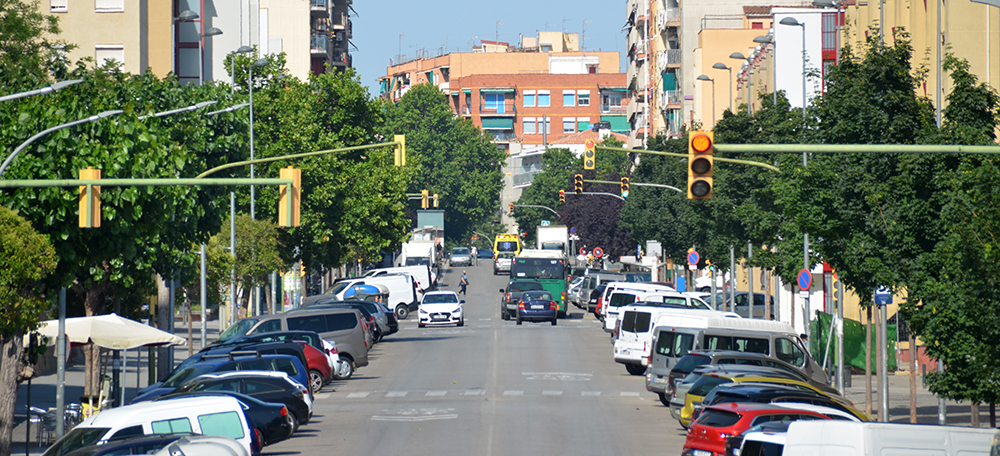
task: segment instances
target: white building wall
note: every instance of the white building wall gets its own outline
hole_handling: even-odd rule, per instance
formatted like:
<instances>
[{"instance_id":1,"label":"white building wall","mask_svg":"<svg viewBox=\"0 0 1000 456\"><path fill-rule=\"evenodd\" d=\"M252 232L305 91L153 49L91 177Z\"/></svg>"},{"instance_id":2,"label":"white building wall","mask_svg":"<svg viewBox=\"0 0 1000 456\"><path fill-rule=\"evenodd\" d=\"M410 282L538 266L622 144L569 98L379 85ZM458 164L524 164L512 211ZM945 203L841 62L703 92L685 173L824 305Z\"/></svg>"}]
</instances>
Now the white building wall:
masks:
<instances>
[{"instance_id":1,"label":"white building wall","mask_svg":"<svg viewBox=\"0 0 1000 456\"><path fill-rule=\"evenodd\" d=\"M772 10L774 15L776 54L776 86L778 90L784 90L793 108L803 106L803 27L783 25L779 23L784 18L791 17L801 23L805 23L805 39L806 59L805 63L806 85L806 103L822 92L822 9L814 9L776 8Z\"/></svg>"},{"instance_id":2,"label":"white building wall","mask_svg":"<svg viewBox=\"0 0 1000 456\"><path fill-rule=\"evenodd\" d=\"M205 80L213 80L229 83L230 77L225 68L225 63L230 53L244 45L259 46L259 4L257 0L203 0L203 7L206 30L217 26L224 34L205 39Z\"/></svg>"},{"instance_id":3,"label":"white building wall","mask_svg":"<svg viewBox=\"0 0 1000 456\"><path fill-rule=\"evenodd\" d=\"M260 0L260 8L269 11L266 15L268 20L267 31L269 39L279 38L286 54L287 68L291 75L301 80L307 80L310 74L311 54L310 4L309 0Z\"/></svg>"}]
</instances>

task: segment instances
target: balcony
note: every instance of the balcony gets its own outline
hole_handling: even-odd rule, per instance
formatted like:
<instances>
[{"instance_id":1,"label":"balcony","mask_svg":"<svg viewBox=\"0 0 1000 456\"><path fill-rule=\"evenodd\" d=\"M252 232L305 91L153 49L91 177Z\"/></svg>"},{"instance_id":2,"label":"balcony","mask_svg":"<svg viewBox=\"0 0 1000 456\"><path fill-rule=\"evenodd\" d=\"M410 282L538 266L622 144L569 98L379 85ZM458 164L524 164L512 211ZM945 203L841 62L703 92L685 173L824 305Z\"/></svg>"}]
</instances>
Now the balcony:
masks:
<instances>
[{"instance_id":1,"label":"balcony","mask_svg":"<svg viewBox=\"0 0 1000 456\"><path fill-rule=\"evenodd\" d=\"M311 37L311 44L310 48L312 54L326 54L329 47L329 39L326 35L322 34L313 34Z\"/></svg>"},{"instance_id":2,"label":"balcony","mask_svg":"<svg viewBox=\"0 0 1000 456\"><path fill-rule=\"evenodd\" d=\"M681 103L682 95L679 90L666 90L661 92L661 106L680 105Z\"/></svg>"},{"instance_id":3,"label":"balcony","mask_svg":"<svg viewBox=\"0 0 1000 456\"><path fill-rule=\"evenodd\" d=\"M312 17L328 17L329 15L330 0L310 0L310 9Z\"/></svg>"},{"instance_id":4,"label":"balcony","mask_svg":"<svg viewBox=\"0 0 1000 456\"><path fill-rule=\"evenodd\" d=\"M680 8L674 7L668 7L663 10L665 18L666 25L679 25L681 21L681 12Z\"/></svg>"},{"instance_id":5,"label":"balcony","mask_svg":"<svg viewBox=\"0 0 1000 456\"><path fill-rule=\"evenodd\" d=\"M600 112L603 114L612 114L610 113L619 114L626 114L626 107L621 105L600 105Z\"/></svg>"},{"instance_id":6,"label":"balcony","mask_svg":"<svg viewBox=\"0 0 1000 456\"><path fill-rule=\"evenodd\" d=\"M513 131L497 130L484 130L484 133L492 135L492 142L509 142L518 139Z\"/></svg>"},{"instance_id":7,"label":"balcony","mask_svg":"<svg viewBox=\"0 0 1000 456\"><path fill-rule=\"evenodd\" d=\"M516 115L516 103L512 101L505 101L504 103L492 104L481 103L479 109L480 116L510 116L512 117Z\"/></svg>"},{"instance_id":8,"label":"balcony","mask_svg":"<svg viewBox=\"0 0 1000 456\"><path fill-rule=\"evenodd\" d=\"M680 49L669 49L661 53L661 58L664 59L669 66L679 66L682 62L683 51Z\"/></svg>"},{"instance_id":9,"label":"balcony","mask_svg":"<svg viewBox=\"0 0 1000 456\"><path fill-rule=\"evenodd\" d=\"M466 105L465 106L461 106L460 110L460 114L463 116L470 117L471 115L471 111L470 106Z\"/></svg>"}]
</instances>

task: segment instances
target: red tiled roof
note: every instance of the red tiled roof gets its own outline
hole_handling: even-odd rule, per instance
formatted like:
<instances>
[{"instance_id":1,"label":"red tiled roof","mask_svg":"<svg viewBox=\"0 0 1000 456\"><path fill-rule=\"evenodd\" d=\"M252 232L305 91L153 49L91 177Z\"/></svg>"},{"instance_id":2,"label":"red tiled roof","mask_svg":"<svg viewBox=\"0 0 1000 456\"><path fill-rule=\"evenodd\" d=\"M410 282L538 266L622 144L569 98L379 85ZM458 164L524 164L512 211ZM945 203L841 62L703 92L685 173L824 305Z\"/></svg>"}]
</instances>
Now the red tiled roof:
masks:
<instances>
[{"instance_id":1,"label":"red tiled roof","mask_svg":"<svg viewBox=\"0 0 1000 456\"><path fill-rule=\"evenodd\" d=\"M755 16L770 16L772 6L750 5L744 5L743 8L744 15L748 17Z\"/></svg>"},{"instance_id":2,"label":"red tiled roof","mask_svg":"<svg viewBox=\"0 0 1000 456\"><path fill-rule=\"evenodd\" d=\"M557 140L551 142L551 144L569 145L584 144L587 139L593 139L599 142L603 140L599 133L592 130L593 129L589 129L565 136ZM627 141L628 137L623 134L613 132L609 132L611 136L623 142Z\"/></svg>"}]
</instances>

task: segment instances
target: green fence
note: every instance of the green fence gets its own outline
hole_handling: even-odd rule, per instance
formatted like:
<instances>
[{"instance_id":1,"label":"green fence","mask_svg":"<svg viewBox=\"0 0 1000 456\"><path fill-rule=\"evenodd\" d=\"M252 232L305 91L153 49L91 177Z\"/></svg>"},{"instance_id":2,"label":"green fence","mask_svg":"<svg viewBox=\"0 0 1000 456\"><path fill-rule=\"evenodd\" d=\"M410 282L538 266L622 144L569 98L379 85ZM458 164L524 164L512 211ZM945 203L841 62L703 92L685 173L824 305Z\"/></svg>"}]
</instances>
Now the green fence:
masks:
<instances>
[{"instance_id":1,"label":"green fence","mask_svg":"<svg viewBox=\"0 0 1000 456\"><path fill-rule=\"evenodd\" d=\"M845 364L863 370L865 366L865 325L857 321L844 319L844 352ZM827 350L827 340L830 335L830 329L832 322L832 316L822 312L816 312L817 318L810 323L810 336L811 349L814 359L822 365ZM888 338L887 357L889 371L896 370L896 362L895 353L896 349L897 329L895 324L887 325ZM829 345L826 365L830 366L835 363L836 353L836 334ZM874 325L878 322L873 322L873 348L870 352L872 369L875 370L877 341L875 337L876 329Z\"/></svg>"}]
</instances>

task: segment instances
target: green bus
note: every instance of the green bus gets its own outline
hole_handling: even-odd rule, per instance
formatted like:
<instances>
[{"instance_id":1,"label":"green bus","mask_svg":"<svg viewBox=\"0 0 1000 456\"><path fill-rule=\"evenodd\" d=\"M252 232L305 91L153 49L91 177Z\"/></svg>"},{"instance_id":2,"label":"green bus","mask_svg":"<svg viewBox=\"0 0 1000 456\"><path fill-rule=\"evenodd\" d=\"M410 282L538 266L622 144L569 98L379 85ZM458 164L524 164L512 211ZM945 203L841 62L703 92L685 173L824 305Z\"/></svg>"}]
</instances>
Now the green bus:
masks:
<instances>
[{"instance_id":1,"label":"green bus","mask_svg":"<svg viewBox=\"0 0 1000 456\"><path fill-rule=\"evenodd\" d=\"M567 313L566 291L567 281L566 261L561 251L547 250L533 250L525 249L512 260L510 276L510 281L535 281L541 283L544 289L552 294L557 301L559 317L565 317Z\"/></svg>"}]
</instances>

